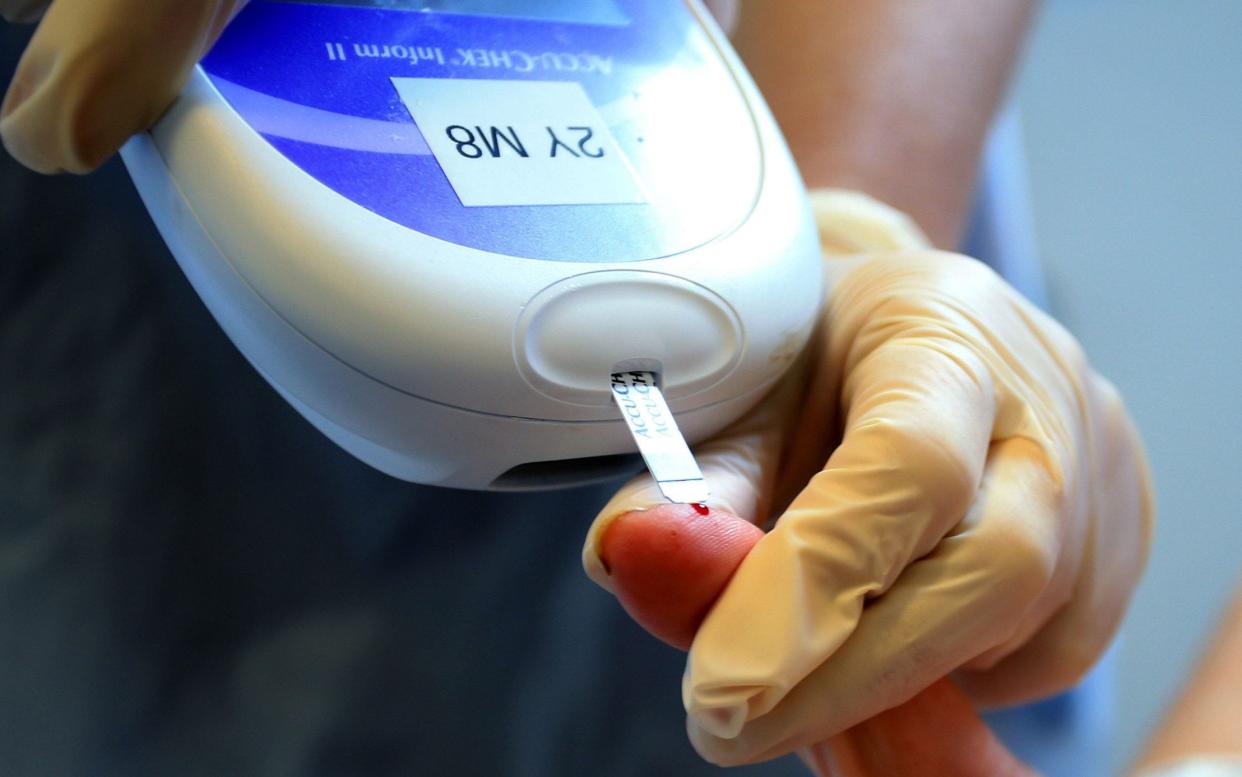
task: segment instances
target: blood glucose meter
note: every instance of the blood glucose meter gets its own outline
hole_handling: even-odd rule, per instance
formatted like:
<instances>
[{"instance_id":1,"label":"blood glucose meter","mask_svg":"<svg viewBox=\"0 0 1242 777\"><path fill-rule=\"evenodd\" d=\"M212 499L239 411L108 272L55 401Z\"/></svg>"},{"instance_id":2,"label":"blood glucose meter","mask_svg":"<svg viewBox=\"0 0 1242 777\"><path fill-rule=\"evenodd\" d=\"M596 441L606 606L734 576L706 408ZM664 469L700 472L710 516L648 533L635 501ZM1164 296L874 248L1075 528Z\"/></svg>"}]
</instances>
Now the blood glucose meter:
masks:
<instances>
[{"instance_id":1,"label":"blood glucose meter","mask_svg":"<svg viewBox=\"0 0 1242 777\"><path fill-rule=\"evenodd\" d=\"M747 74L698 0L254 0L227 29L165 117L122 151L131 175L170 248L213 315L255 368L307 419L356 457L401 479L455 487L513 489L568 485L642 466L611 391L610 375L633 369L652 376L691 443L716 433L757 403L796 358L813 326L821 298L820 254L801 183L778 129Z\"/></svg>"}]
</instances>

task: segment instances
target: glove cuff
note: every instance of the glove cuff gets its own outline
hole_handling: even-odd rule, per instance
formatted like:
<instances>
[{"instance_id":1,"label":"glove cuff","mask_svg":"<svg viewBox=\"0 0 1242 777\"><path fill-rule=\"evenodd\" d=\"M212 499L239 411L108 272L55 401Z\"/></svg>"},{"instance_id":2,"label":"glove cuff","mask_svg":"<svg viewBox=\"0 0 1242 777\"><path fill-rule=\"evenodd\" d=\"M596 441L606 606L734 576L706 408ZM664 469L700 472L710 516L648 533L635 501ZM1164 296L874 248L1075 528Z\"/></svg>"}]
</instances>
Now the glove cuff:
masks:
<instances>
[{"instance_id":1,"label":"glove cuff","mask_svg":"<svg viewBox=\"0 0 1242 777\"><path fill-rule=\"evenodd\" d=\"M910 217L901 211L860 192L841 189L816 189L809 192L809 199L818 228L821 247L826 255L844 255L869 252L911 249L928 249L932 247L930 240Z\"/></svg>"}]
</instances>

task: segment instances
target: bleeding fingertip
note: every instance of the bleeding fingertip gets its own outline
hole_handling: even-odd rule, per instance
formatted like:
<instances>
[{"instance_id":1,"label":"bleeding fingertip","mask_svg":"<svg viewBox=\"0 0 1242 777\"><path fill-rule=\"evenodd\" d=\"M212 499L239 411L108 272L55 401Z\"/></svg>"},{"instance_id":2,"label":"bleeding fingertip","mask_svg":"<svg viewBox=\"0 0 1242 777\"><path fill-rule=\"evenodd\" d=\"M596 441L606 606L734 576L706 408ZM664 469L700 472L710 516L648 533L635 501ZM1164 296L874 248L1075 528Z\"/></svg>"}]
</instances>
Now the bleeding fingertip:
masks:
<instances>
[{"instance_id":1,"label":"bleeding fingertip","mask_svg":"<svg viewBox=\"0 0 1242 777\"><path fill-rule=\"evenodd\" d=\"M608 571L609 587L627 611L653 635L679 648L687 650L699 625L742 560L762 535L762 531L732 514L686 505L664 504L642 512L628 512L617 516L599 531L597 546L600 566Z\"/></svg>"}]
</instances>

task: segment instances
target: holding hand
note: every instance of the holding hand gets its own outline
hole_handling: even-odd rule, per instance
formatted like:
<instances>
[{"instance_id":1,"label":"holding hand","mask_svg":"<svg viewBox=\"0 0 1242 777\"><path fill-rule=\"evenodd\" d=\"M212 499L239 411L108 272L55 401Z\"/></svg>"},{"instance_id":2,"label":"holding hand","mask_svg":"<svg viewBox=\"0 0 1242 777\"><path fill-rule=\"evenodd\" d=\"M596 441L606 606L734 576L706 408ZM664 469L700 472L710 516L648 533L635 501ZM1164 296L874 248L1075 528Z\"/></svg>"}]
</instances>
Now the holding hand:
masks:
<instances>
[{"instance_id":1,"label":"holding hand","mask_svg":"<svg viewBox=\"0 0 1242 777\"><path fill-rule=\"evenodd\" d=\"M827 261L830 283L822 328L805 375L794 375L746 420L697 450L716 508L760 526L776 515L774 527L754 544L695 634L683 686L691 739L706 759L726 765L762 760L820 743L905 702L951 672L972 700L989 706L1041 698L1072 686L1106 648L1119 622L1146 558L1152 515L1151 496L1139 442L1115 389L1091 370L1074 338L977 261L915 248L918 238L886 227L882 208L836 197L820 200L826 246L865 242L912 247ZM632 539L628 548L603 546L612 522L640 510L667 511L649 480L640 478L622 490L596 519L583 554L588 574L626 599L628 592L611 583L607 570L626 566L625 554L645 543ZM853 237L834 234L853 223Z\"/></svg>"},{"instance_id":2,"label":"holding hand","mask_svg":"<svg viewBox=\"0 0 1242 777\"><path fill-rule=\"evenodd\" d=\"M39 172L88 172L103 163L132 135L153 125L184 86L193 66L206 53L226 25L245 4L245 0L54 0L0 0L0 13L6 21L27 22L43 18L20 63L0 109L0 136L9 152L23 164Z\"/></svg>"}]
</instances>

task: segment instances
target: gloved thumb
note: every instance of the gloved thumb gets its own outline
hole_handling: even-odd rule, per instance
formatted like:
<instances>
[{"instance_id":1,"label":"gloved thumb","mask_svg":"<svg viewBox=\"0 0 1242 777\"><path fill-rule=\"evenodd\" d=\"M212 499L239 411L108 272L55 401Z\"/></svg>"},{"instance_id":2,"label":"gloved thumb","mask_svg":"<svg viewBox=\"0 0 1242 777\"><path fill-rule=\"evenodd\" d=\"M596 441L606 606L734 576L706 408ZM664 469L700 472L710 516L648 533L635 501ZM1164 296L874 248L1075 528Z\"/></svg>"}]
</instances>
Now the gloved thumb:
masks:
<instances>
[{"instance_id":1,"label":"gloved thumb","mask_svg":"<svg viewBox=\"0 0 1242 777\"><path fill-rule=\"evenodd\" d=\"M719 510L700 511L689 505L665 504L645 511L625 513L609 522L598 542L600 562L607 568L612 589L628 613L652 634L680 649L688 649L697 630L741 562L763 535L759 527ZM846 777L902 777L929 774L1029 777L1033 773L1013 757L989 730L961 691L945 678L908 701L827 740L810 745L799 753L813 774Z\"/></svg>"},{"instance_id":2,"label":"gloved thumb","mask_svg":"<svg viewBox=\"0 0 1242 777\"><path fill-rule=\"evenodd\" d=\"M178 94L193 68L246 0L56 0L48 8L17 69L0 110L0 136L12 156L38 172L88 172L110 157L129 137L154 123Z\"/></svg>"}]
</instances>

